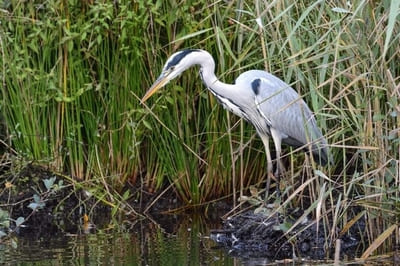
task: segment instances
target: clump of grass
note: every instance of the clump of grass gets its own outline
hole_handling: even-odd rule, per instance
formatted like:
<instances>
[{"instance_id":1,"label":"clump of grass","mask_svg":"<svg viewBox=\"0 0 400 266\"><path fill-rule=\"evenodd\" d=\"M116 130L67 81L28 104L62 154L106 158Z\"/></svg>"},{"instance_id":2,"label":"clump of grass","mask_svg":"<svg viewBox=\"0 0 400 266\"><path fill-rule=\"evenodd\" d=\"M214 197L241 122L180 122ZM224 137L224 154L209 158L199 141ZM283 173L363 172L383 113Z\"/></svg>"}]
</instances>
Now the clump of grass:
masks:
<instances>
[{"instance_id":1,"label":"clump of grass","mask_svg":"<svg viewBox=\"0 0 400 266\"><path fill-rule=\"evenodd\" d=\"M39 160L52 166L54 170L65 171L78 179L90 179L97 175L105 176L111 185L122 187L128 177L134 178L139 169L138 145L143 131L139 129L136 121L139 114L138 103L130 90L141 90L140 78L144 63L143 54L139 51L143 41L132 36L140 36L145 29L142 18L145 14L145 8L126 2L117 7L110 3L91 5L87 3L71 4L63 1L57 2L51 1L40 5L32 2L25 5L10 3L1 13L2 66L7 66L2 69L1 110L10 131L10 138L17 152L29 160Z\"/></svg>"},{"instance_id":2,"label":"clump of grass","mask_svg":"<svg viewBox=\"0 0 400 266\"><path fill-rule=\"evenodd\" d=\"M367 231L369 239L376 239L385 229L398 222L399 210L399 91L398 2L372 2L300 1L293 3L282 1L221 1L213 3L189 0L181 4L170 2L149 3L125 1L92 4L50 0L40 5L32 2L21 5L12 1L4 3L0 15L1 114L6 124L10 146L21 156L49 165L55 170L68 173L80 180L87 180L118 190L128 181L153 192L169 187L188 205L196 205L227 195L248 195L250 184L263 188L266 170L265 154L252 126L227 113L204 87L194 69L169 85L161 97L153 97L146 108L139 104L139 99L158 75L168 55L181 48L190 47L202 48L212 53L217 63L217 73L221 80L232 83L239 74L250 69L264 69L282 78L301 94L314 112L319 125L329 142L335 165L318 169L300 152L285 148L286 174L283 188L286 206L307 208L317 219L323 219L335 239L335 227L347 226L355 216L368 221Z\"/></svg>"},{"instance_id":3,"label":"clump of grass","mask_svg":"<svg viewBox=\"0 0 400 266\"><path fill-rule=\"evenodd\" d=\"M222 80L232 82L239 73L248 69L266 69L291 84L306 100L316 115L319 125L327 138L336 164L318 171L297 152L288 154L293 162L288 168L285 195L291 195L295 192L299 196L284 204L312 208L308 211L319 219L323 219L334 240L336 226L342 228L353 222L354 217L367 220L369 225L367 232L370 239L375 239L387 228L398 221L399 210L391 208L398 205L399 163L399 111L398 106L399 90L398 47L396 43L399 37L397 14L385 3L368 3L363 1L342 5L332 1L299 2L288 5L277 1L270 4L241 1L237 4L213 4L215 16L205 16L211 24L209 28L196 28L183 37L179 36L169 42L180 44L181 40L196 41L205 31L208 35L195 46L212 51L218 64L217 71ZM178 183L178 193L183 194L187 202L207 200L207 195L214 196L234 192L228 185L237 176L249 181L249 176L262 180L265 172L264 157L260 143L253 137L254 131L247 123L237 128L238 119L227 115L192 77L192 74L184 74L173 90L164 93L164 100L157 100L157 107L163 101L165 106L175 106L170 113L154 110L155 119L166 123L163 132L157 132L156 138L166 143L158 158L167 159L167 168L179 161L178 168L170 168L164 173ZM204 111L202 118L203 128L192 115ZM168 148L180 146L179 151L170 156ZM209 138L199 141L198 129ZM197 183L203 193L202 199L197 197ZM169 130L174 131L177 137L165 137ZM256 162L249 167L247 158L255 158ZM206 99L208 106L204 108L202 98ZM233 186L240 188L239 178ZM225 182L221 187L214 182ZM207 169L204 174L197 169ZM215 33L210 38L210 29ZM213 190L210 194L203 192Z\"/></svg>"}]
</instances>

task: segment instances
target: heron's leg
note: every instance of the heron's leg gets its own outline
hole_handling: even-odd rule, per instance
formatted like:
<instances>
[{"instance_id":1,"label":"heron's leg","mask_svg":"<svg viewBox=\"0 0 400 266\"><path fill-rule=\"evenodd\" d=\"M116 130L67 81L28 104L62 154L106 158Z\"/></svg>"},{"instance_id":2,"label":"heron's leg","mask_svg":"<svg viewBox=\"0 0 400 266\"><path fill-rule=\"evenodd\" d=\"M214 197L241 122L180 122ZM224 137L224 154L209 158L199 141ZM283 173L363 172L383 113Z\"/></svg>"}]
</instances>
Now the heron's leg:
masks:
<instances>
[{"instance_id":1,"label":"heron's leg","mask_svg":"<svg viewBox=\"0 0 400 266\"><path fill-rule=\"evenodd\" d=\"M280 133L275 130L272 127L271 129L271 133L274 143L276 151L276 156L277 164L276 168L275 177L277 180L277 193L279 197L280 195L280 176L282 172L283 174L283 167L281 163L281 143L282 139Z\"/></svg>"},{"instance_id":2,"label":"heron's leg","mask_svg":"<svg viewBox=\"0 0 400 266\"><path fill-rule=\"evenodd\" d=\"M267 200L269 191L270 183L272 175L273 169L272 161L269 146L269 139L268 135L263 134L259 134L262 141L264 145L267 159L267 178L266 189L265 200Z\"/></svg>"}]
</instances>

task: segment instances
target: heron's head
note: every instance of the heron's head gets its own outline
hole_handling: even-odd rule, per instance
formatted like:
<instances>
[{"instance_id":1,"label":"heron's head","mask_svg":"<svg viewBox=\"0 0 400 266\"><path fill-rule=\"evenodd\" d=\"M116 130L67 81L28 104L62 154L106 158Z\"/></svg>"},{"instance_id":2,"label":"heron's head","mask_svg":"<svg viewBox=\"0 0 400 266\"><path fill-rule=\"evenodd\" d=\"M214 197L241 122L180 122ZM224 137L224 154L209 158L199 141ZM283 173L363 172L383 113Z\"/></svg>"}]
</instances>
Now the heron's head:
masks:
<instances>
[{"instance_id":1,"label":"heron's head","mask_svg":"<svg viewBox=\"0 0 400 266\"><path fill-rule=\"evenodd\" d=\"M143 103L149 98L157 91L163 87L171 80L172 80L178 76L184 71L194 64L193 58L196 52L201 52L201 50L187 49L188 50L183 50L175 53L168 59L164 66L160 76L157 79L143 97L141 101Z\"/></svg>"},{"instance_id":2,"label":"heron's head","mask_svg":"<svg viewBox=\"0 0 400 266\"><path fill-rule=\"evenodd\" d=\"M167 84L171 80L178 76L184 71L194 64L193 57L196 52L201 52L201 50L187 49L188 50L183 50L175 53L169 58L164 66L161 74L146 93L141 100L142 103L146 101L149 98L157 91Z\"/></svg>"}]
</instances>

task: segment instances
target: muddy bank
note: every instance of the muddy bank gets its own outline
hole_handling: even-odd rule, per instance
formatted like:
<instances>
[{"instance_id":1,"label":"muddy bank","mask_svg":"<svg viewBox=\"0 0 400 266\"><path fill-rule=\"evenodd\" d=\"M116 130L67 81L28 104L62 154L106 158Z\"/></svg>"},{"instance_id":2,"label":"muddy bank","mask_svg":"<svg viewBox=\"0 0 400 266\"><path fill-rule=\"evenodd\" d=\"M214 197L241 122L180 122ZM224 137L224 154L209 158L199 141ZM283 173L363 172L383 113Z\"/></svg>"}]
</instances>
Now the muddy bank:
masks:
<instances>
[{"instance_id":1,"label":"muddy bank","mask_svg":"<svg viewBox=\"0 0 400 266\"><path fill-rule=\"evenodd\" d=\"M112 213L115 207L121 211L114 217L122 224L134 224L136 220L148 219L153 222L163 224L166 230L172 232L174 227L178 224L179 216L186 213L177 214L175 210L184 210L181 203L172 190L164 192L160 197L160 193L150 193L139 185L132 185L128 182L119 193L108 188L108 192L116 196L114 200L105 193L106 189L101 190L94 186L86 185L85 187L94 188L89 191L79 188L77 183L72 183L64 176L58 175L40 166L33 164L29 164L16 171L10 169L9 165L4 164L0 168L0 211L0 231L7 233L12 232L14 236L32 238L36 239L59 236L66 234L78 234L89 233L109 227L112 222ZM227 212L230 205L219 203L215 206ZM210 219L220 219L216 212L211 212L216 215L210 215ZM127 196L123 201L116 194L123 195L128 191ZM1 226L2 220L10 222L5 226Z\"/></svg>"},{"instance_id":2,"label":"muddy bank","mask_svg":"<svg viewBox=\"0 0 400 266\"><path fill-rule=\"evenodd\" d=\"M11 220L8 227L3 225L0 230L18 237L41 238L46 238L68 234L80 234L94 232L98 229L107 228L111 221L112 206L106 204L86 191L69 182L65 177L57 175L37 165L30 164L15 173L3 167L0 179L2 190L0 194L0 210L9 217L3 215L3 219ZM273 259L293 258L295 256L313 259L324 259L333 255L334 251L334 245L326 240L331 233L330 229L325 229L321 222L318 226L312 219L305 219L294 228L291 232L287 232L290 223L294 223L302 215L302 211L291 212L286 215L276 213L272 216L261 213L255 214L253 210L231 217L224 221L219 218L228 211L231 204L219 202L212 206L208 206L208 211L210 218L220 220L211 235L217 246L225 248L227 252L234 256L245 257L267 257ZM167 215L173 210L179 209L182 204L172 191L162 195L146 192L143 188L127 184L122 190L121 194L128 190L130 196L123 201L135 212L118 217L123 221L131 221L145 217L134 215L146 212L146 216L165 226L166 231L174 232L174 225L179 224L179 215ZM341 256L353 256L358 253L357 250L365 225L361 218L347 233L342 236ZM338 227L334 233L341 231Z\"/></svg>"},{"instance_id":3,"label":"muddy bank","mask_svg":"<svg viewBox=\"0 0 400 266\"><path fill-rule=\"evenodd\" d=\"M331 228L325 228L321 221L318 225L316 221L307 218L299 219L302 215L302 211L288 211L290 218L279 213L274 213L272 209L267 213L254 213L254 209L229 218L223 223L223 229L211 231L211 238L221 247L225 248L231 255L245 258L250 257L261 257L268 258L272 260L280 260L288 258L305 258L315 260L321 260L329 258L333 258L335 250L335 243L328 242L329 237L332 233ZM363 219L359 219L346 233L339 237L341 243L340 254L341 258L354 258L360 253L359 246L361 238L365 229L365 223ZM337 227L333 233L337 236L340 231ZM290 226L299 223L292 230Z\"/></svg>"},{"instance_id":4,"label":"muddy bank","mask_svg":"<svg viewBox=\"0 0 400 266\"><path fill-rule=\"evenodd\" d=\"M7 211L11 221L24 220L20 225L18 222L11 222L8 228L3 228L3 231L12 231L14 235L32 238L44 238L67 234L73 234L80 233L84 228L84 214L90 215L93 224L101 224L110 218L110 211L109 207L98 203L96 199L87 196L81 189L77 189L63 178L39 166L29 164L16 173L7 171L0 177L2 189L0 196L0 207L3 211Z\"/></svg>"}]
</instances>

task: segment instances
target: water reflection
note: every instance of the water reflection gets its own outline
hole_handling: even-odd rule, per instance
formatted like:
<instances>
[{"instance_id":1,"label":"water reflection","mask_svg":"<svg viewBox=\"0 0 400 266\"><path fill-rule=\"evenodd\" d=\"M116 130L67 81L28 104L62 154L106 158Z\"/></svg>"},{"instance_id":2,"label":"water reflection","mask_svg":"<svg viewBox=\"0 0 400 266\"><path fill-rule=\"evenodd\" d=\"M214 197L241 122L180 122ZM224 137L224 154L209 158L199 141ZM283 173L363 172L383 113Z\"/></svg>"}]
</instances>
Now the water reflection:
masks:
<instances>
[{"instance_id":1,"label":"water reflection","mask_svg":"<svg viewBox=\"0 0 400 266\"><path fill-rule=\"evenodd\" d=\"M215 248L215 243L208 238L210 230L220 227L219 221L215 222L203 219L195 215L189 216L160 216L156 221L149 219L138 221L127 220L119 223L120 228L105 229L99 230L95 233L86 235L81 234L56 237L49 239L32 240L19 238L17 247L13 249L10 245L0 244L0 265L7 265L106 265L228 265L265 265L271 262L261 258L234 258L230 256L223 250ZM379 259L378 263L369 260L368 265L396 265L394 258L399 256L390 255L385 259ZM321 265L321 262L308 262L308 264ZM354 261L352 265L364 265ZM291 264L290 260L285 262ZM322 264L332 264L326 262Z\"/></svg>"},{"instance_id":2,"label":"water reflection","mask_svg":"<svg viewBox=\"0 0 400 266\"><path fill-rule=\"evenodd\" d=\"M214 228L218 225L208 223L196 216L188 217L167 217L168 219L158 223L147 220L132 222L123 222L121 228L109 230L99 230L96 234L82 235L72 235L38 240L18 239L18 245L15 249L8 245L0 245L0 264L13 265L17 264L24 265L33 263L39 265L46 264L113 265L117 264L130 265L234 265L234 259L230 257L222 250L213 248L215 244L208 238L210 228Z\"/></svg>"}]
</instances>

